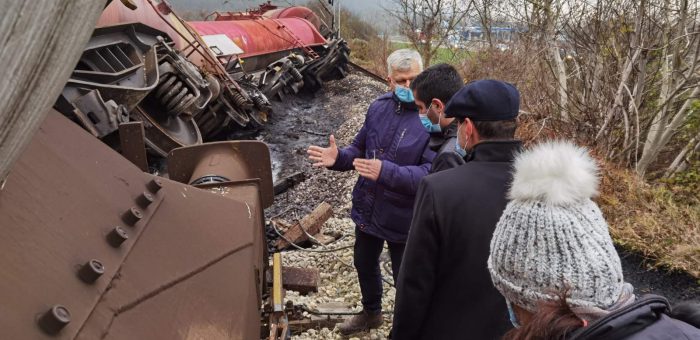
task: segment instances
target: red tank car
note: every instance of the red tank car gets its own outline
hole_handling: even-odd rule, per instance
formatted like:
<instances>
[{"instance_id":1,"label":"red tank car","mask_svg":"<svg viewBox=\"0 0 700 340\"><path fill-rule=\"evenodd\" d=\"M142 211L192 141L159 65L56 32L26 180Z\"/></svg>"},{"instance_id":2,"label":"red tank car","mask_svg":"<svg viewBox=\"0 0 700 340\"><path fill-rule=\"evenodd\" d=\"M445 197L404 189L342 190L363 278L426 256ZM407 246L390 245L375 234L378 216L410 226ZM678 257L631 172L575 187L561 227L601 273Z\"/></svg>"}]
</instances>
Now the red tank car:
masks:
<instances>
[{"instance_id":1,"label":"red tank car","mask_svg":"<svg viewBox=\"0 0 700 340\"><path fill-rule=\"evenodd\" d=\"M272 62L294 50L306 46L312 48L321 47L327 43L326 39L319 33L311 22L301 18L276 18L255 17L249 19L237 20L196 21L188 23L202 36L206 36L223 34L233 41L243 52L238 57L245 60L246 64L244 68L248 70L258 70L266 67Z\"/></svg>"}]
</instances>

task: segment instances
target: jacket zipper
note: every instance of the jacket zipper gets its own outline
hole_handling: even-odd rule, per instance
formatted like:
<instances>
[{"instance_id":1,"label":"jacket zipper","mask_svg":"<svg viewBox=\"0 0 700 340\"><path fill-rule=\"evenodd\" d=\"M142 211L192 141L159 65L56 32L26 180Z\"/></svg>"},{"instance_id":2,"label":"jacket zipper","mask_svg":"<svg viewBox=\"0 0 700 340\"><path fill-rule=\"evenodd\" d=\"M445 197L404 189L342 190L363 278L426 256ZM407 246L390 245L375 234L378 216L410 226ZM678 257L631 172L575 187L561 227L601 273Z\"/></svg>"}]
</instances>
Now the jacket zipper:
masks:
<instances>
[{"instance_id":1,"label":"jacket zipper","mask_svg":"<svg viewBox=\"0 0 700 340\"><path fill-rule=\"evenodd\" d=\"M395 148L393 153L393 157L394 161L396 161L398 150L407 130L405 127L401 134Z\"/></svg>"}]
</instances>

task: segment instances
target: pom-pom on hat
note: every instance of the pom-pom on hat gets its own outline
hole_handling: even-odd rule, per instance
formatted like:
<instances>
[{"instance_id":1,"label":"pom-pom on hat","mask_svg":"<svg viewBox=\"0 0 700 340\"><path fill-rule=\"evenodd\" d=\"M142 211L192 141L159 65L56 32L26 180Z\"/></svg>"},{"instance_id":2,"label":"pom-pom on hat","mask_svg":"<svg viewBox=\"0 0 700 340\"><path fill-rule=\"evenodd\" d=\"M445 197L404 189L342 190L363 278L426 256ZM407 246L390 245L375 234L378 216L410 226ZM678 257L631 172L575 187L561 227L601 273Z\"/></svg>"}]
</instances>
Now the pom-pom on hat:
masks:
<instances>
[{"instance_id":1,"label":"pom-pom on hat","mask_svg":"<svg viewBox=\"0 0 700 340\"><path fill-rule=\"evenodd\" d=\"M568 304L573 307L587 307L605 310L617 302L623 291L624 281L619 257L613 245L606 222L599 208L590 198L597 193L598 179L598 167L585 149L565 141L552 141L537 145L517 156L514 165L514 178L509 194L510 201L500 219L492 237L488 268L495 286L508 301L534 312L538 302L545 300L553 301L558 299L558 294L568 289Z\"/></svg>"},{"instance_id":2,"label":"pom-pom on hat","mask_svg":"<svg viewBox=\"0 0 700 340\"><path fill-rule=\"evenodd\" d=\"M519 92L515 86L509 83L496 80L486 79L471 82L467 84L454 94L445 106L445 117L468 118L474 121L493 121L508 120L516 118L519 112L520 98Z\"/></svg>"}]
</instances>

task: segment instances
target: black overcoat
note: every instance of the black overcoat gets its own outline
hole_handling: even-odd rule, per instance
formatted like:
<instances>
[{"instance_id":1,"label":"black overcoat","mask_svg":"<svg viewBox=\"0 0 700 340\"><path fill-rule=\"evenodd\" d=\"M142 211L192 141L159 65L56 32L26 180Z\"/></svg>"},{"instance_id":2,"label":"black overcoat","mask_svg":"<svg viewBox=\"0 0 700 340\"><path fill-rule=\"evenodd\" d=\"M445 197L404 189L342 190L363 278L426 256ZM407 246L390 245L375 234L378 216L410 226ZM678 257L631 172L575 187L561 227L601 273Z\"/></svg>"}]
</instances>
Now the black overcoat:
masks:
<instances>
[{"instance_id":1,"label":"black overcoat","mask_svg":"<svg viewBox=\"0 0 700 340\"><path fill-rule=\"evenodd\" d=\"M487 267L491 237L497 223L507 203L506 194L512 178L512 161L522 145L517 141L490 141L477 144L468 162L464 165L427 176L422 180L417 193L412 222L398 280L393 325L393 340L416 339L498 339L510 328L505 300L493 286Z\"/></svg>"}]
</instances>

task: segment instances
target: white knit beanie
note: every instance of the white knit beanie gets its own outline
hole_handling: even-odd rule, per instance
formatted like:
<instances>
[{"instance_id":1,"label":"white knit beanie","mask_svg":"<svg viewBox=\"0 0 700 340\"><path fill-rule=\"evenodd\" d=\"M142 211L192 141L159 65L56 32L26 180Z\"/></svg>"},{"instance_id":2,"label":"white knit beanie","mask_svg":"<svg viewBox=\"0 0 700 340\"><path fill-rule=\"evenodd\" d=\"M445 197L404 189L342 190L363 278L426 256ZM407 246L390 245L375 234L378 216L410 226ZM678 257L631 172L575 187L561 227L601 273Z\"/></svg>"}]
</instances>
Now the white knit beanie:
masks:
<instances>
[{"instance_id":1,"label":"white knit beanie","mask_svg":"<svg viewBox=\"0 0 700 340\"><path fill-rule=\"evenodd\" d=\"M488 265L494 285L506 299L512 303L534 312L539 301L558 299L559 293L568 288L568 304L573 307L591 307L605 310L617 301L622 292L624 283L620 260L609 234L607 224L598 207L590 198L597 194L598 179L596 162L588 155L587 150L565 141L554 141L540 144L519 155L514 162L514 179L509 194L510 201L503 213L493 234Z\"/></svg>"}]
</instances>

